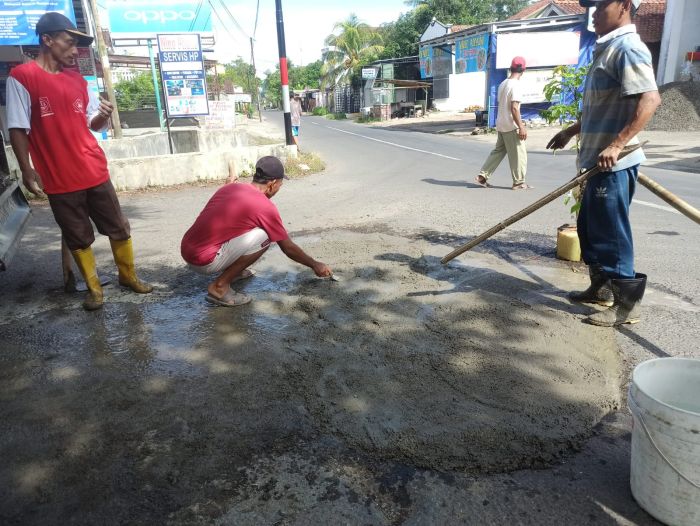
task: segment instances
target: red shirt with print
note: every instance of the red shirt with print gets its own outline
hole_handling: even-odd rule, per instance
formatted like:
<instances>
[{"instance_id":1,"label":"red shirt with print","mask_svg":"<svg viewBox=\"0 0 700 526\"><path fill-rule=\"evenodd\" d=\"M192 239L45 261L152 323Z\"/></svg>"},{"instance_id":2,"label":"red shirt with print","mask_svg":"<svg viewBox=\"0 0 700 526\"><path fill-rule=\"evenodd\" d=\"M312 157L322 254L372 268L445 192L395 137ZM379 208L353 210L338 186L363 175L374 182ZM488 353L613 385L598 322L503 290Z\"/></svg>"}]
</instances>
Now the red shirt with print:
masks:
<instances>
[{"instance_id":1,"label":"red shirt with print","mask_svg":"<svg viewBox=\"0 0 700 526\"><path fill-rule=\"evenodd\" d=\"M222 187L213 195L195 221L193 225L185 234L181 243L181 254L184 260L192 265L203 266L213 262L221 245L258 227L266 232L271 243L287 239L288 235L281 219L278 209L266 195L251 184L231 183Z\"/></svg>"},{"instance_id":2,"label":"red shirt with print","mask_svg":"<svg viewBox=\"0 0 700 526\"><path fill-rule=\"evenodd\" d=\"M59 194L88 189L106 182L109 178L106 156L88 127L86 113L89 100L86 81L78 72L67 70L55 74L45 71L33 61L11 69L10 75L28 91L31 103L31 127L28 135L31 159L47 194Z\"/></svg>"}]
</instances>

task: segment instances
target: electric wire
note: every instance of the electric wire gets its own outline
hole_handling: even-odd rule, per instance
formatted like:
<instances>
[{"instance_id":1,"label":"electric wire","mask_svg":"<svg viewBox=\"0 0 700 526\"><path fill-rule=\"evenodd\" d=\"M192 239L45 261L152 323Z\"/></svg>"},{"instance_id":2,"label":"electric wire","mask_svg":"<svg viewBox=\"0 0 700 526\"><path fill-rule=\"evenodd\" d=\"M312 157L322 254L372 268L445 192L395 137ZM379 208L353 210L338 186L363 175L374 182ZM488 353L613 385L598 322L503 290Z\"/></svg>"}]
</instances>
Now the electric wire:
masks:
<instances>
[{"instance_id":1,"label":"electric wire","mask_svg":"<svg viewBox=\"0 0 700 526\"><path fill-rule=\"evenodd\" d=\"M219 0L220 5L221 4L225 11L227 13L237 29L247 38L245 39L249 39L250 37L242 28L230 11L224 2L224 0Z\"/></svg>"}]
</instances>

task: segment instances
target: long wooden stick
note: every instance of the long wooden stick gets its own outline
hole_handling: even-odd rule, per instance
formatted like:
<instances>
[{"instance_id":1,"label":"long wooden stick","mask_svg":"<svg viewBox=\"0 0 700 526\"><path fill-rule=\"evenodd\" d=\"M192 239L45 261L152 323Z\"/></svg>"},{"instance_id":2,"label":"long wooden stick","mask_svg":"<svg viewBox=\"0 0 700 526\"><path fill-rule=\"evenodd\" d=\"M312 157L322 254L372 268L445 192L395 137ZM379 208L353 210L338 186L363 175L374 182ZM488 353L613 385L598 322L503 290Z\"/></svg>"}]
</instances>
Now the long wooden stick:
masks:
<instances>
[{"instance_id":1,"label":"long wooden stick","mask_svg":"<svg viewBox=\"0 0 700 526\"><path fill-rule=\"evenodd\" d=\"M699 224L700 224L700 211L679 197L669 191L661 185L657 183L642 173L638 173L638 182L644 186L660 198L669 204L674 208L692 220Z\"/></svg>"},{"instance_id":2,"label":"long wooden stick","mask_svg":"<svg viewBox=\"0 0 700 526\"><path fill-rule=\"evenodd\" d=\"M584 182L593 176L600 172L600 167L596 166L583 172L572 180L543 197L538 200L524 209L509 217L486 231L469 242L457 248L441 259L441 263L445 264L457 256L473 248L485 240L504 229L508 226L518 221L571 190ZM643 144L639 144L626 148L618 155L618 160L620 160L634 151L640 148Z\"/></svg>"}]
</instances>

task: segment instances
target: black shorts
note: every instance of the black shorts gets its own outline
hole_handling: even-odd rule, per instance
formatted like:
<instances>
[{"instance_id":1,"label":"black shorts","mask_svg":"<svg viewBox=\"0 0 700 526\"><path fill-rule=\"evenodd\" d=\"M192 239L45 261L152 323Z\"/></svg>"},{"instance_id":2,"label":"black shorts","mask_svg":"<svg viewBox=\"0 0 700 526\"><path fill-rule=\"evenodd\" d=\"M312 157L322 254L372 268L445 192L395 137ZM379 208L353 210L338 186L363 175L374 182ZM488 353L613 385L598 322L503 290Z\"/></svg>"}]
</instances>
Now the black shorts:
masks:
<instances>
[{"instance_id":1,"label":"black shorts","mask_svg":"<svg viewBox=\"0 0 700 526\"><path fill-rule=\"evenodd\" d=\"M130 236L130 224L122 212L115 190L110 180L102 184L85 190L60 194L48 195L49 201L56 221L68 246L71 251L89 247L95 240L91 219L100 233L114 240L127 240Z\"/></svg>"}]
</instances>

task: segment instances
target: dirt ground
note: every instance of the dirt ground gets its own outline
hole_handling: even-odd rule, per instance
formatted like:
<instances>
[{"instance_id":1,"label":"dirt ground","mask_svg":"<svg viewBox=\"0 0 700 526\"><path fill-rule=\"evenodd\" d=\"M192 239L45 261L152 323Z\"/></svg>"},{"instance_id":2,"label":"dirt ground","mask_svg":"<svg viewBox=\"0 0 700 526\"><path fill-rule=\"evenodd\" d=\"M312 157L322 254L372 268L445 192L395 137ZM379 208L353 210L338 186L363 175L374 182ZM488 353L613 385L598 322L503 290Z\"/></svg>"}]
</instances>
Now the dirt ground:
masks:
<instances>
[{"instance_id":1,"label":"dirt ground","mask_svg":"<svg viewBox=\"0 0 700 526\"><path fill-rule=\"evenodd\" d=\"M0 313L3 349L0 359L0 398L4 431L0 440L0 517L4 524L306 524L310 523L399 524L410 500L405 486L421 467L440 473L490 473L548 466L581 447L600 418L620 405L619 368L612 332L575 323L579 310L565 301L560 284L543 279L561 280L561 273L536 257L526 264L510 265L494 254L481 253L466 264L439 265L439 257L449 249L428 236L409 236L366 230L339 230L301 234L294 239L319 258L331 261L342 282L317 279L307 270L293 265L275 248L257 265L258 275L241 287L256 298L247 309L212 308L202 301L207 279L192 275L171 257L160 261L147 275L160 277L155 294L140 297L108 286L105 311L86 317L76 298L49 286L52 277L15 283L16 304L3 303ZM51 235L47 209L38 212L46 227L24 241L36 264L50 267L59 247ZM166 245L176 232L164 224L158 236ZM97 255L109 270L109 257L104 248ZM376 475L388 461L395 464L383 475Z\"/></svg>"}]
</instances>

